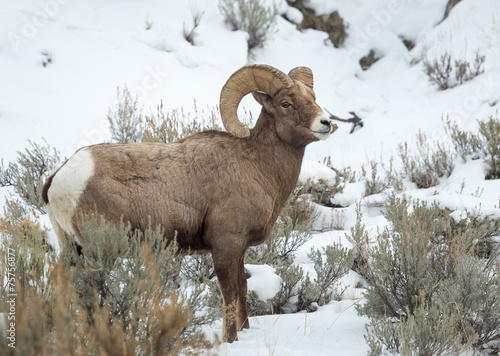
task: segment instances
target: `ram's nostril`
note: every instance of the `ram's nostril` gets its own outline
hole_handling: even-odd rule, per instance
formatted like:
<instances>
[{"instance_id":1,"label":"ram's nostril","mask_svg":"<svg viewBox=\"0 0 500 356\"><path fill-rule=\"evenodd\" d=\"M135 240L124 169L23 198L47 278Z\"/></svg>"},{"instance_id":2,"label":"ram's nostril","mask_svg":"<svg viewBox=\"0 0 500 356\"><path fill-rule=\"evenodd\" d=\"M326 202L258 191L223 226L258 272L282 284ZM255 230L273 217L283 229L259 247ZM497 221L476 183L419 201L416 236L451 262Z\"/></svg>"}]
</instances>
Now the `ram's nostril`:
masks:
<instances>
[{"instance_id":1,"label":"ram's nostril","mask_svg":"<svg viewBox=\"0 0 500 356\"><path fill-rule=\"evenodd\" d=\"M328 120L323 119L319 122L322 122L320 123L326 126L330 126L330 121Z\"/></svg>"}]
</instances>

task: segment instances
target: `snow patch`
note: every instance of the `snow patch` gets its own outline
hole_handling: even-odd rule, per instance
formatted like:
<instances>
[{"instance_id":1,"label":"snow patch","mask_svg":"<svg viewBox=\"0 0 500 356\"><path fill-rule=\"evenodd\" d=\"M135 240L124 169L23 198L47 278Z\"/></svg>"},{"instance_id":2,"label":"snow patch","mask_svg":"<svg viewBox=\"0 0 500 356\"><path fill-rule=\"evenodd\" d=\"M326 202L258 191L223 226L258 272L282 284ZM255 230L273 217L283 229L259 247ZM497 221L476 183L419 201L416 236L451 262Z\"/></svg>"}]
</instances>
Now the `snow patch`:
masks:
<instances>
[{"instance_id":1,"label":"snow patch","mask_svg":"<svg viewBox=\"0 0 500 356\"><path fill-rule=\"evenodd\" d=\"M247 279L247 286L248 290L252 290L256 292L260 299L265 301L272 298L279 292L281 283L281 278L275 274L274 268L268 265L252 265L246 264L245 267L250 274L250 278Z\"/></svg>"}]
</instances>

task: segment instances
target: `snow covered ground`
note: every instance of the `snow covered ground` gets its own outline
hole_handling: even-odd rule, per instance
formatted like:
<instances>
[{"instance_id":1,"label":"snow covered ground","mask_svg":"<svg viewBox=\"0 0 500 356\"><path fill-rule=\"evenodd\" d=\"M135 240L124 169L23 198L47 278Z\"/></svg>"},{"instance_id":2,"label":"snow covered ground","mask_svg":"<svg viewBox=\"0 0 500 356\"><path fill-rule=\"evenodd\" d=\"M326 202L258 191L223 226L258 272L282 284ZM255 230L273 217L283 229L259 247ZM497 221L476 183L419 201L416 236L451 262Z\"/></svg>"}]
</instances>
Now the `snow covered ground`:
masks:
<instances>
[{"instance_id":1,"label":"snow covered ground","mask_svg":"<svg viewBox=\"0 0 500 356\"><path fill-rule=\"evenodd\" d=\"M352 110L364 119L364 127L349 135L351 125L343 124L328 140L311 144L307 149L300 178L332 178L332 171L318 162L329 156L337 169L349 167L356 170L371 161L388 163L400 143L407 142L410 150L415 149L417 132L425 133L429 141L450 145L443 120L450 119L463 130L477 131L477 119L497 118L500 105L500 2L496 0L462 0L441 23L447 0L356 0L308 0L308 4L320 14L337 10L348 25L348 36L343 48L333 48L325 33L313 30L297 31L294 25L279 17L273 38L249 59L247 55L246 33L228 28L218 10L216 0L183 1L167 0L122 1L100 0L21 0L0 2L0 156L6 163L15 159L16 152L28 146L28 139L39 143L43 137L68 158L78 147L111 139L106 116L116 97L116 88L126 86L138 97L144 113L152 112L162 99L165 108L192 110L194 99L198 108L217 105L221 86L235 70L249 63L265 63L287 72L295 66L309 66L314 73L317 102L338 116L347 118ZM368 348L363 338L365 318L357 316L353 306L363 295L355 287L358 278L353 272L342 280L349 288L340 302L332 302L315 312L255 317L250 320L251 329L239 333L240 341L220 347L219 353L226 355L365 355ZM453 174L432 189L420 190L408 183L406 194L425 200L435 201L455 211L479 211L500 217L500 181L485 181L483 161L457 162ZM483 74L453 89L438 91L423 72L421 58L436 59L446 51L456 58L472 60L478 50L486 57ZM309 250L338 240L348 246L344 235L355 222L355 204L361 201L367 230L374 231L388 223L379 211L365 204L363 184L352 184L341 197L344 208L343 230L318 234L298 252L296 261L306 266ZM204 13L193 46L183 38L183 27L191 25L193 13ZM368 71L361 70L358 60L372 50L379 59ZM261 286L274 283L272 273L265 271L249 285ZM284 0L276 0L280 10L291 18L301 18ZM242 103L257 117L260 108L249 98ZM220 321L205 331L220 334L222 325ZM413 41L417 46L408 52L401 38ZM8 190L0 188L0 207Z\"/></svg>"}]
</instances>

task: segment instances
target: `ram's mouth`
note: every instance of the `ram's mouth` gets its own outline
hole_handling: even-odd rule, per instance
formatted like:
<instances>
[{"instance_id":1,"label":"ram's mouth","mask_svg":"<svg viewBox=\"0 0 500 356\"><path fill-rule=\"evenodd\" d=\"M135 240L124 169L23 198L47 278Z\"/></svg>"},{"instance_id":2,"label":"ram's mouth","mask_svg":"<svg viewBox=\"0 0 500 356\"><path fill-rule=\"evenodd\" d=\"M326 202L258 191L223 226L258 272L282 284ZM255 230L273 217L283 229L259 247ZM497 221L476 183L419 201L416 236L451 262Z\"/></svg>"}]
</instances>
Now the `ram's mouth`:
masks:
<instances>
[{"instance_id":1,"label":"ram's mouth","mask_svg":"<svg viewBox=\"0 0 500 356\"><path fill-rule=\"evenodd\" d=\"M314 133L323 134L331 134L337 130L338 128L338 126L336 124L332 123L331 124L330 128L323 130L313 130Z\"/></svg>"},{"instance_id":2,"label":"ram's mouth","mask_svg":"<svg viewBox=\"0 0 500 356\"><path fill-rule=\"evenodd\" d=\"M318 139L323 140L327 139L330 135L338 129L338 126L335 124L331 123L330 127L323 130L312 130L313 133Z\"/></svg>"},{"instance_id":3,"label":"ram's mouth","mask_svg":"<svg viewBox=\"0 0 500 356\"><path fill-rule=\"evenodd\" d=\"M312 131L315 137L320 140L326 140L330 135L330 130L322 130L320 131Z\"/></svg>"}]
</instances>

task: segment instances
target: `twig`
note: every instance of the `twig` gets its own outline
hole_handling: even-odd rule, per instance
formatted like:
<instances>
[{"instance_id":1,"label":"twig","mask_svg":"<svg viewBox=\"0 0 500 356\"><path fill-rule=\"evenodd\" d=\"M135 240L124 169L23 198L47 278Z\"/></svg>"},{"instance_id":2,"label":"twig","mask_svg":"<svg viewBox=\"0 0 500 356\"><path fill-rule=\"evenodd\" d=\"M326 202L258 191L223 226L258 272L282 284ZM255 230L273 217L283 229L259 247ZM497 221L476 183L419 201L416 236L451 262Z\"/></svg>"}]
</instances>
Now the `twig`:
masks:
<instances>
[{"instance_id":1,"label":"twig","mask_svg":"<svg viewBox=\"0 0 500 356\"><path fill-rule=\"evenodd\" d=\"M195 45L194 40L195 35L196 35L195 31L199 25L203 16L205 12L203 11L203 12L199 13L201 12L192 13L193 26L191 30L191 31L188 32L188 27L185 22L184 25L184 31L183 31L185 39L193 45Z\"/></svg>"},{"instance_id":2,"label":"twig","mask_svg":"<svg viewBox=\"0 0 500 356\"><path fill-rule=\"evenodd\" d=\"M332 114L329 110L325 108L325 110L329 115L330 119L342 122L352 123L353 125L351 129L350 134L352 134L357 126L361 127L360 128L364 126L364 124L361 118L354 112L353 111L349 112L353 117L348 119L343 119L336 116Z\"/></svg>"}]
</instances>

